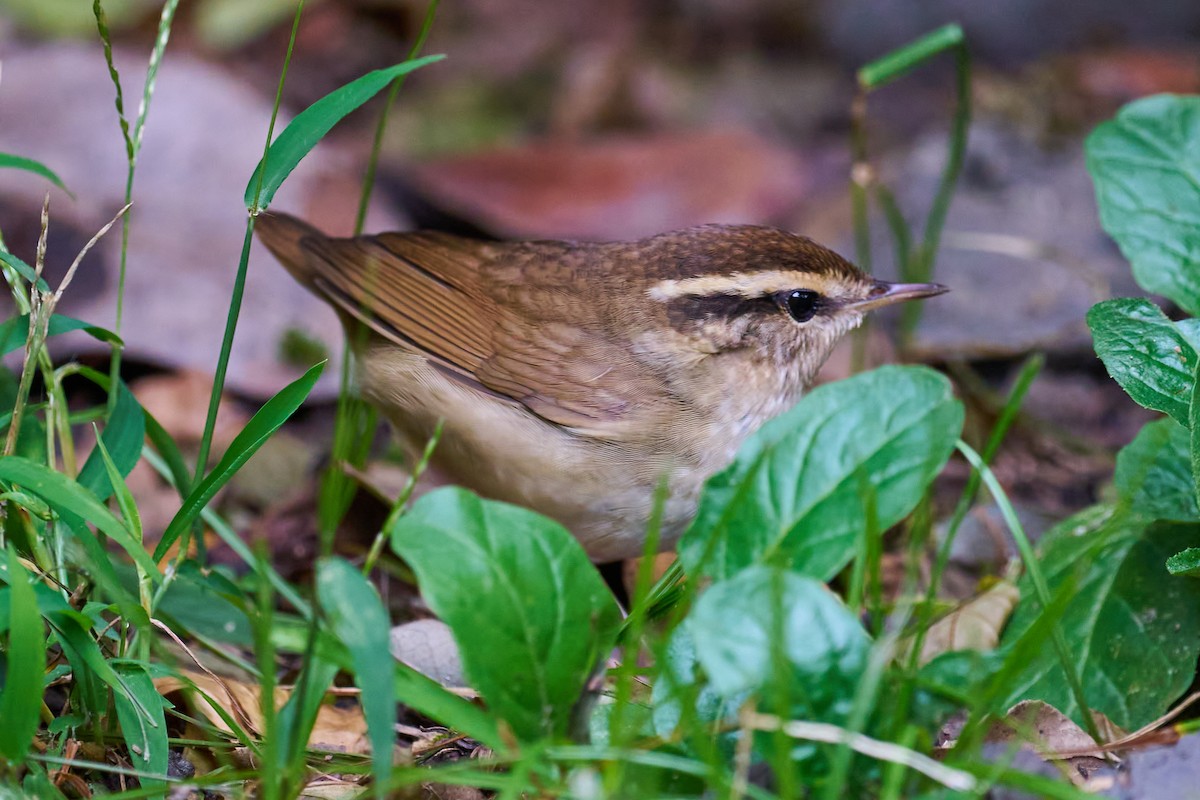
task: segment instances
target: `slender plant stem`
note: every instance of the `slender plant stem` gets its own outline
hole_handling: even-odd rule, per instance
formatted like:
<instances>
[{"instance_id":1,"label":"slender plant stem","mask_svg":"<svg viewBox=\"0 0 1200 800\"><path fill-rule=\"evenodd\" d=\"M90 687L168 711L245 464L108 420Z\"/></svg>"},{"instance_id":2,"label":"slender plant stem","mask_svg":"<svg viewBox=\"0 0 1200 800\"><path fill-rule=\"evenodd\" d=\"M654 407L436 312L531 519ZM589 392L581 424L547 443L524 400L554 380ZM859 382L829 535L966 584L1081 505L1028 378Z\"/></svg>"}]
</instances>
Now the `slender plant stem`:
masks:
<instances>
[{"instance_id":1,"label":"slender plant stem","mask_svg":"<svg viewBox=\"0 0 1200 800\"><path fill-rule=\"evenodd\" d=\"M297 6L274 101L263 152L263 169L259 171L259 180L255 192L253 207L247 222L243 245L230 302L226 325L213 383L204 431L200 442L192 488L199 484L205 471L212 443L221 396L223 392L227 369L244 293L255 216L259 210L259 200L266 163L273 137L284 86L293 53L305 0L299 0ZM186 542L181 542L180 546L186 548Z\"/></svg>"},{"instance_id":2,"label":"slender plant stem","mask_svg":"<svg viewBox=\"0 0 1200 800\"><path fill-rule=\"evenodd\" d=\"M1052 597L1033 548L1007 496L992 472L979 454L960 439L956 447L979 473L984 483L993 495L1014 539L1039 602L1044 610L1052 604ZM1094 741L1101 744L1105 741L1088 704L1075 659L1071 653L1060 625L1056 621L1051 628L1051 639L1071 692L1076 703L1085 729Z\"/></svg>"},{"instance_id":3,"label":"slender plant stem","mask_svg":"<svg viewBox=\"0 0 1200 800\"><path fill-rule=\"evenodd\" d=\"M369 332L365 326L359 326L348 332L342 348L342 365L330 464L322 478L318 501L318 522L321 552L327 555L331 552L334 535L354 495L354 485L344 471L345 464L361 468L366 461L378 424L378 415L375 409L353 394L351 362L353 357L352 337L361 349ZM362 233L376 180L378 166L391 109L407 75L401 75L392 81L377 123L360 193L354 228L355 236ZM408 55L409 60L417 58L423 48L437 11L439 0L430 0L421 27ZM376 560L369 557L367 562L373 565Z\"/></svg>"}]
</instances>

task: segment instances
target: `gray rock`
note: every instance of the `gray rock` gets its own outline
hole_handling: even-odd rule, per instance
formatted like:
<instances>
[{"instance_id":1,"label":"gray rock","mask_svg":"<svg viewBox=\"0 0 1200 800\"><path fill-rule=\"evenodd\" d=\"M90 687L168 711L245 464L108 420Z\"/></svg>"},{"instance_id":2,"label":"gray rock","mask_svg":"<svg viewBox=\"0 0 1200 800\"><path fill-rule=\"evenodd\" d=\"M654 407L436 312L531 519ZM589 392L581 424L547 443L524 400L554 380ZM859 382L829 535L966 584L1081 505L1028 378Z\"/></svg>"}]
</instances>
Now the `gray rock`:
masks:
<instances>
[{"instance_id":1,"label":"gray rock","mask_svg":"<svg viewBox=\"0 0 1200 800\"><path fill-rule=\"evenodd\" d=\"M395 658L446 687L463 687L467 685L458 648L449 627L437 619L423 619L403 624L393 628L390 635L390 649Z\"/></svg>"},{"instance_id":2,"label":"gray rock","mask_svg":"<svg viewBox=\"0 0 1200 800\"><path fill-rule=\"evenodd\" d=\"M934 279L951 287L951 294L926 303L913 345L917 354L928 357L1005 357L1036 349L1067 351L1090 350L1090 338L1084 318L1092 304L1114 295L1143 294L1134 283L1127 263L1099 225L1091 179L1086 171L1081 144L1055 152L1045 152L1033 140L993 121L981 120L971 128L966 164L944 228L943 243L934 271ZM905 213L922 222L935 191L946 156L947 137L941 133L923 136L906 155L885 161L880 171ZM881 220L874 221L876 274L896 276L891 244Z\"/></svg>"}]
</instances>

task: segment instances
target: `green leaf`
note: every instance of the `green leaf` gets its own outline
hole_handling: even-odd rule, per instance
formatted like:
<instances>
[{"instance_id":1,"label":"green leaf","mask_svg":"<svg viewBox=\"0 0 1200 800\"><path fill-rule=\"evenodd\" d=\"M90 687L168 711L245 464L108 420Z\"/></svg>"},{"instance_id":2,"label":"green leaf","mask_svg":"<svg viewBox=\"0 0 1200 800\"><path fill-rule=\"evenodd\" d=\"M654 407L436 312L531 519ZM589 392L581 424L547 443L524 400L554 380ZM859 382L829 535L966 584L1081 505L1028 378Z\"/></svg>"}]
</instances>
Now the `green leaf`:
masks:
<instances>
[{"instance_id":1,"label":"green leaf","mask_svg":"<svg viewBox=\"0 0 1200 800\"><path fill-rule=\"evenodd\" d=\"M1060 623L1071 651L1077 657L1088 703L1123 728L1133 730L1159 717L1191 685L1200 648L1200 582L1169 579L1164 562L1200 539L1200 525L1148 521L1135 515L1106 514L1068 520L1045 535L1040 558L1052 595L1064 587L1072 593ZM1023 699L1042 699L1079 721L1078 710L1053 648L1044 646L1031 653L1009 685L1014 687L999 708L1006 708ZM1037 621L1042 612L1027 578L1021 582L1022 598L1000 644L1006 649Z\"/></svg>"},{"instance_id":2,"label":"green leaf","mask_svg":"<svg viewBox=\"0 0 1200 800\"><path fill-rule=\"evenodd\" d=\"M191 476L178 445L173 438L154 417L143 409L146 436L163 461L169 474L171 481L182 497L186 498L186 492L191 480Z\"/></svg>"},{"instance_id":3,"label":"green leaf","mask_svg":"<svg viewBox=\"0 0 1200 800\"><path fill-rule=\"evenodd\" d=\"M777 567L753 566L726 580L715 583L699 597L686 622L694 642L696 655L712 687L725 699L752 693L775 713L795 718L832 722L843 722L851 710L857 684L867 663L871 641L854 615L819 581ZM782 692L792 701L789 708L780 708L773 701Z\"/></svg>"},{"instance_id":4,"label":"green leaf","mask_svg":"<svg viewBox=\"0 0 1200 800\"><path fill-rule=\"evenodd\" d=\"M1177 576L1200 577L1200 548L1190 547L1168 558L1167 563L1167 570L1172 575Z\"/></svg>"},{"instance_id":5,"label":"green leaf","mask_svg":"<svg viewBox=\"0 0 1200 800\"><path fill-rule=\"evenodd\" d=\"M428 64L443 59L443 55L433 55L403 62L391 67L370 72L323 97L298 114L272 144L250 178L244 196L247 209L265 210L285 179L316 144L337 122L372 98L395 79Z\"/></svg>"},{"instance_id":6,"label":"green leaf","mask_svg":"<svg viewBox=\"0 0 1200 800\"><path fill-rule=\"evenodd\" d=\"M245 610L216 588L220 580L218 572L203 573L190 561L185 561L180 567L174 580L162 596L156 608L156 614L169 620L174 628L211 640L249 648L253 645L252 631ZM236 600L241 600L241 592Z\"/></svg>"},{"instance_id":7,"label":"green leaf","mask_svg":"<svg viewBox=\"0 0 1200 800\"><path fill-rule=\"evenodd\" d=\"M261 446L302 404L319 378L325 362L313 366L301 377L287 386L265 403L235 438L216 466L192 491L166 529L154 553L154 561L160 560L179 537L192 523L212 498L232 477L236 472Z\"/></svg>"},{"instance_id":8,"label":"green leaf","mask_svg":"<svg viewBox=\"0 0 1200 800\"><path fill-rule=\"evenodd\" d=\"M1193 315L1200 315L1200 200L1200 97L1160 95L1129 103L1113 119L1098 126L1087 139L1085 147L1088 168L1094 182L1102 225L1132 264L1135 279L1147 291L1165 296Z\"/></svg>"},{"instance_id":9,"label":"green leaf","mask_svg":"<svg viewBox=\"0 0 1200 800\"><path fill-rule=\"evenodd\" d=\"M115 405L100 438L121 478L127 477L139 461L145 438L145 415L140 405L123 381L118 381ZM114 488L100 450L96 448L89 455L77 477L78 483L92 492L98 499L105 500L113 494Z\"/></svg>"},{"instance_id":10,"label":"green leaf","mask_svg":"<svg viewBox=\"0 0 1200 800\"><path fill-rule=\"evenodd\" d=\"M330 557L320 560L317 569L317 593L334 635L350 652L373 753L377 755L372 760L373 787L377 797L384 797L391 774L391 759L384 755L392 752L395 740L395 687L393 675L395 662L389 647L390 621L376 590L359 571L343 559Z\"/></svg>"},{"instance_id":11,"label":"green leaf","mask_svg":"<svg viewBox=\"0 0 1200 800\"><path fill-rule=\"evenodd\" d=\"M1190 452L1190 470L1192 481L1192 502L1200 502L1200 363L1193 375L1193 386L1189 404Z\"/></svg>"},{"instance_id":12,"label":"green leaf","mask_svg":"<svg viewBox=\"0 0 1200 800\"><path fill-rule=\"evenodd\" d=\"M168 741L164 709L165 701L155 688L144 663L125 660L112 660L111 664L126 691L114 693L115 706L123 737L129 749L129 756L134 768L140 772L166 776L168 761ZM144 787L161 786L161 781L143 777L141 781Z\"/></svg>"},{"instance_id":13,"label":"green leaf","mask_svg":"<svg viewBox=\"0 0 1200 800\"><path fill-rule=\"evenodd\" d=\"M74 197L56 173L39 161L7 153L0 153L0 168L11 168L26 171L41 176L65 192L73 198Z\"/></svg>"},{"instance_id":14,"label":"green leaf","mask_svg":"<svg viewBox=\"0 0 1200 800\"><path fill-rule=\"evenodd\" d=\"M879 530L889 528L909 514L950 455L962 427L963 411L944 375L923 367L885 367L813 390L790 411L764 425L742 447L732 465L706 482L695 519L682 538L679 554L689 574L729 577L747 565L767 561L789 564L793 569L825 580L849 562L867 517L863 496L873 494Z\"/></svg>"},{"instance_id":15,"label":"green leaf","mask_svg":"<svg viewBox=\"0 0 1200 800\"><path fill-rule=\"evenodd\" d=\"M11 253L4 250L0 250L0 262L10 267L28 282L36 286L37 290L47 293L51 290L45 280L37 275L34 269L25 262Z\"/></svg>"},{"instance_id":16,"label":"green leaf","mask_svg":"<svg viewBox=\"0 0 1200 800\"><path fill-rule=\"evenodd\" d=\"M76 330L82 330L98 340L119 346L123 344L121 339L114 333L105 329L77 319L55 313L50 319L47 330L47 338ZM29 329L29 315L21 315L9 319L0 325L0 355L4 355L26 345Z\"/></svg>"},{"instance_id":17,"label":"green leaf","mask_svg":"<svg viewBox=\"0 0 1200 800\"><path fill-rule=\"evenodd\" d=\"M161 582L162 576L140 543L134 539L129 530L99 501L88 490L69 478L42 465L19 456L0 457L0 479L16 484L26 491L39 497L61 514L65 513L90 522L120 546L157 582Z\"/></svg>"},{"instance_id":18,"label":"green leaf","mask_svg":"<svg viewBox=\"0 0 1200 800\"><path fill-rule=\"evenodd\" d=\"M21 564L16 552L10 544L7 550L8 583L11 588L8 624L8 644L6 652L6 671L3 690L0 694L0 753L9 763L20 764L29 754L31 745L39 724L43 690L43 675L45 668L45 639L42 619L28 574Z\"/></svg>"},{"instance_id":19,"label":"green leaf","mask_svg":"<svg viewBox=\"0 0 1200 800\"><path fill-rule=\"evenodd\" d=\"M418 500L392 531L392 547L415 571L424 597L434 612L453 630L470 684L481 692L493 712L508 723L519 740L528 742L565 736L573 707L579 699L589 675L613 644L620 619L616 603L578 542L560 525L533 512L507 504L484 500L462 489L448 487L431 492Z\"/></svg>"},{"instance_id":20,"label":"green leaf","mask_svg":"<svg viewBox=\"0 0 1200 800\"><path fill-rule=\"evenodd\" d=\"M1157 306L1147 300L1131 298L1120 298L1102 302L1092 307L1087 314L1087 323L1093 335L1095 351L1111 376L1139 405L1168 414L1183 426L1189 425L1189 406L1193 383L1193 371L1198 359L1196 353L1186 339Z\"/></svg>"},{"instance_id":21,"label":"green leaf","mask_svg":"<svg viewBox=\"0 0 1200 800\"><path fill-rule=\"evenodd\" d=\"M1145 425L1132 442L1118 453L1114 478L1119 497L1136 513L1147 518L1188 522L1200 520L1200 510L1197 506L1189 453L1189 431L1170 418L1153 421Z\"/></svg>"},{"instance_id":22,"label":"green leaf","mask_svg":"<svg viewBox=\"0 0 1200 800\"><path fill-rule=\"evenodd\" d=\"M96 449L101 455L108 474L108 479L115 488L115 498L125 524L137 541L143 541L143 529L139 511L134 497L103 441L103 436L97 439Z\"/></svg>"}]
</instances>

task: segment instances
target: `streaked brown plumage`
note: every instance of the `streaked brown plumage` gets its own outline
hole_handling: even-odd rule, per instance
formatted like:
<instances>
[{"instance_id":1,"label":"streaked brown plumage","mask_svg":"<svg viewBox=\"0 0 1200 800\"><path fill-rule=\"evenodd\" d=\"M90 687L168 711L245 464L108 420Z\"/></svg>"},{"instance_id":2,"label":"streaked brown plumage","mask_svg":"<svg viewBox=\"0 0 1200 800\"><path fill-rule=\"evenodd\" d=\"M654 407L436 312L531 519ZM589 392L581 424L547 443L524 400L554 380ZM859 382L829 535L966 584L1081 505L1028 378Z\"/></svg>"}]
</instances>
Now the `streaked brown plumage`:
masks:
<instances>
[{"instance_id":1,"label":"streaked brown plumage","mask_svg":"<svg viewBox=\"0 0 1200 800\"><path fill-rule=\"evenodd\" d=\"M654 486L665 477L669 489L662 545L672 545L693 512L702 480L728 463L747 434L797 401L834 345L871 307L945 291L937 285L897 285L875 281L827 249L805 238L767 227L709 225L628 243L484 242L434 232L392 233L336 240L287 215L263 214L255 225L260 238L298 280L335 306L348 326L364 322L372 331L358 351L363 392L387 414L408 449L418 453L442 416L446 428L433 460L454 480L489 497L525 505L559 520L578 537L595 561L640 554Z\"/></svg>"}]
</instances>

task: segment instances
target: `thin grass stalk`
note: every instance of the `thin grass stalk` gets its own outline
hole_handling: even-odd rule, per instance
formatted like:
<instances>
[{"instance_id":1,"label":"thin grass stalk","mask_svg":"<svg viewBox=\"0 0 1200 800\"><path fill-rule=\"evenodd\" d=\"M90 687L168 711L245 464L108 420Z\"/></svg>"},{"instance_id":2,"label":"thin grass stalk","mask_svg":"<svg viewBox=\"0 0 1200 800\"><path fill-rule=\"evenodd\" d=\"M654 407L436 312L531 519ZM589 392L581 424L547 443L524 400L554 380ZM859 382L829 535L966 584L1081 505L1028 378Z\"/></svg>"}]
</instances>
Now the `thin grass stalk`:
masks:
<instances>
[{"instance_id":1,"label":"thin grass stalk","mask_svg":"<svg viewBox=\"0 0 1200 800\"><path fill-rule=\"evenodd\" d=\"M924 597L916 611L917 625L905 667L907 674L916 674L920 654L934 614L940 580L948 564L950 552L960 526L973 504L982 480L978 472L973 470L947 526L946 533L935 558ZM985 463L990 463L1005 439L1030 387L1040 371L1044 360L1040 355L1034 355L1024 363L984 447L982 457ZM902 684L891 717L899 723L906 721L915 686L910 680Z\"/></svg>"},{"instance_id":2,"label":"thin grass stalk","mask_svg":"<svg viewBox=\"0 0 1200 800\"><path fill-rule=\"evenodd\" d=\"M960 497L946 529L946 534L938 550L932 567L925 599L919 613L920 621L909 665L909 670L914 670L931 618L941 577L947 568L952 547L958 531L975 500L983 478L978 471L973 470ZM983 449L981 457L986 465L991 463L1011 428L1030 388L1044 366L1044 356L1036 354L1026 360L1019 372L1007 399Z\"/></svg>"},{"instance_id":3,"label":"thin grass stalk","mask_svg":"<svg viewBox=\"0 0 1200 800\"><path fill-rule=\"evenodd\" d=\"M1006 494L990 469L977 452L960 439L956 447L980 474L984 483L992 494L1011 532L1039 602L1044 609L1050 607L1052 600L1048 585L1032 546ZM1060 625L1056 623L1051 628L1051 638L1069 687L1079 709L1085 730L1098 744L1105 741L1092 714L1083 689L1082 681Z\"/></svg>"},{"instance_id":4,"label":"thin grass stalk","mask_svg":"<svg viewBox=\"0 0 1200 800\"><path fill-rule=\"evenodd\" d=\"M911 279L917 282L927 282L932 278L934 266L950 204L964 163L969 126L972 110L970 84L970 60L964 40L960 39L954 47L956 86L956 102L949 142L949 150L939 185L926 220L921 244L913 261L915 272ZM907 347L923 312L922 304L911 303L901 310L901 347Z\"/></svg>"},{"instance_id":5,"label":"thin grass stalk","mask_svg":"<svg viewBox=\"0 0 1200 800\"><path fill-rule=\"evenodd\" d=\"M433 454L441 438L445 419L440 417L432 435L427 443L420 459L413 469L401 493L393 505L385 522L376 536L365 560L362 571L365 577L372 571L382 551L383 546L400 517L405 511L418 482L430 463Z\"/></svg>"},{"instance_id":6,"label":"thin grass stalk","mask_svg":"<svg viewBox=\"0 0 1200 800\"><path fill-rule=\"evenodd\" d=\"M216 420L244 293L255 218L260 209L259 204L266 164L282 99L282 93L293 53L305 0L299 0L295 13L263 149L263 168L259 173L259 179L255 190L253 208L248 216L243 244L231 297L225 329L213 383L204 431L201 438L191 490L199 484L205 472L215 430ZM185 537L181 537L180 546L186 552L188 543Z\"/></svg>"},{"instance_id":7,"label":"thin grass stalk","mask_svg":"<svg viewBox=\"0 0 1200 800\"><path fill-rule=\"evenodd\" d=\"M333 537L354 496L355 486L343 469L345 464L361 468L365 462L378 425L378 412L353 393L351 364L354 350L351 346L351 335L366 338L368 330L361 326L348 333L342 348L342 362L330 465L322 477L318 500L318 520L322 553L326 555L332 552ZM402 75L392 81L377 123L360 193L354 228L354 236L362 233L375 183L379 160L391 110L407 75ZM437 11L439 0L431 0L416 39L409 51L408 60L416 59L423 48Z\"/></svg>"},{"instance_id":8,"label":"thin grass stalk","mask_svg":"<svg viewBox=\"0 0 1200 800\"><path fill-rule=\"evenodd\" d=\"M157 35L147 69L142 97L132 134L124 116L122 94L119 76L112 60L112 50L109 30L101 21L102 11L97 14L98 29L104 44L105 56L117 95L117 107L121 122L122 134L125 139L128 163L124 199L126 205L131 204L137 162L142 143L145 124L159 69L169 38L179 0L167 0L162 9ZM119 335L122 326L127 268L128 246L132 220L130 214L123 218L114 331ZM116 400L116 390L122 356L122 345L114 342L110 362L110 389L108 397L108 411L112 413ZM100 6L100 0L95 0L94 13Z\"/></svg>"},{"instance_id":9,"label":"thin grass stalk","mask_svg":"<svg viewBox=\"0 0 1200 800\"><path fill-rule=\"evenodd\" d=\"M613 746L625 746L630 739L625 733L626 711L632 702L634 682L636 678L648 605L647 601L653 582L654 563L661 537L663 516L669 489L664 479L657 484L640 561L638 565L633 593L629 605L629 613L619 635L619 643L622 647L620 662L613 676L613 705L609 719L609 743ZM604 783L608 796L618 796L625 771L624 762L611 762L605 771Z\"/></svg>"},{"instance_id":10,"label":"thin grass stalk","mask_svg":"<svg viewBox=\"0 0 1200 800\"><path fill-rule=\"evenodd\" d=\"M861 85L855 95L851 108L851 154L852 160L850 192L856 263L867 275L872 272L871 238L868 204L868 189L873 181L873 171L867 156L867 89ZM867 345L869 339L870 321L868 317L852 335L851 344L851 373L855 374L866 369Z\"/></svg>"}]
</instances>

